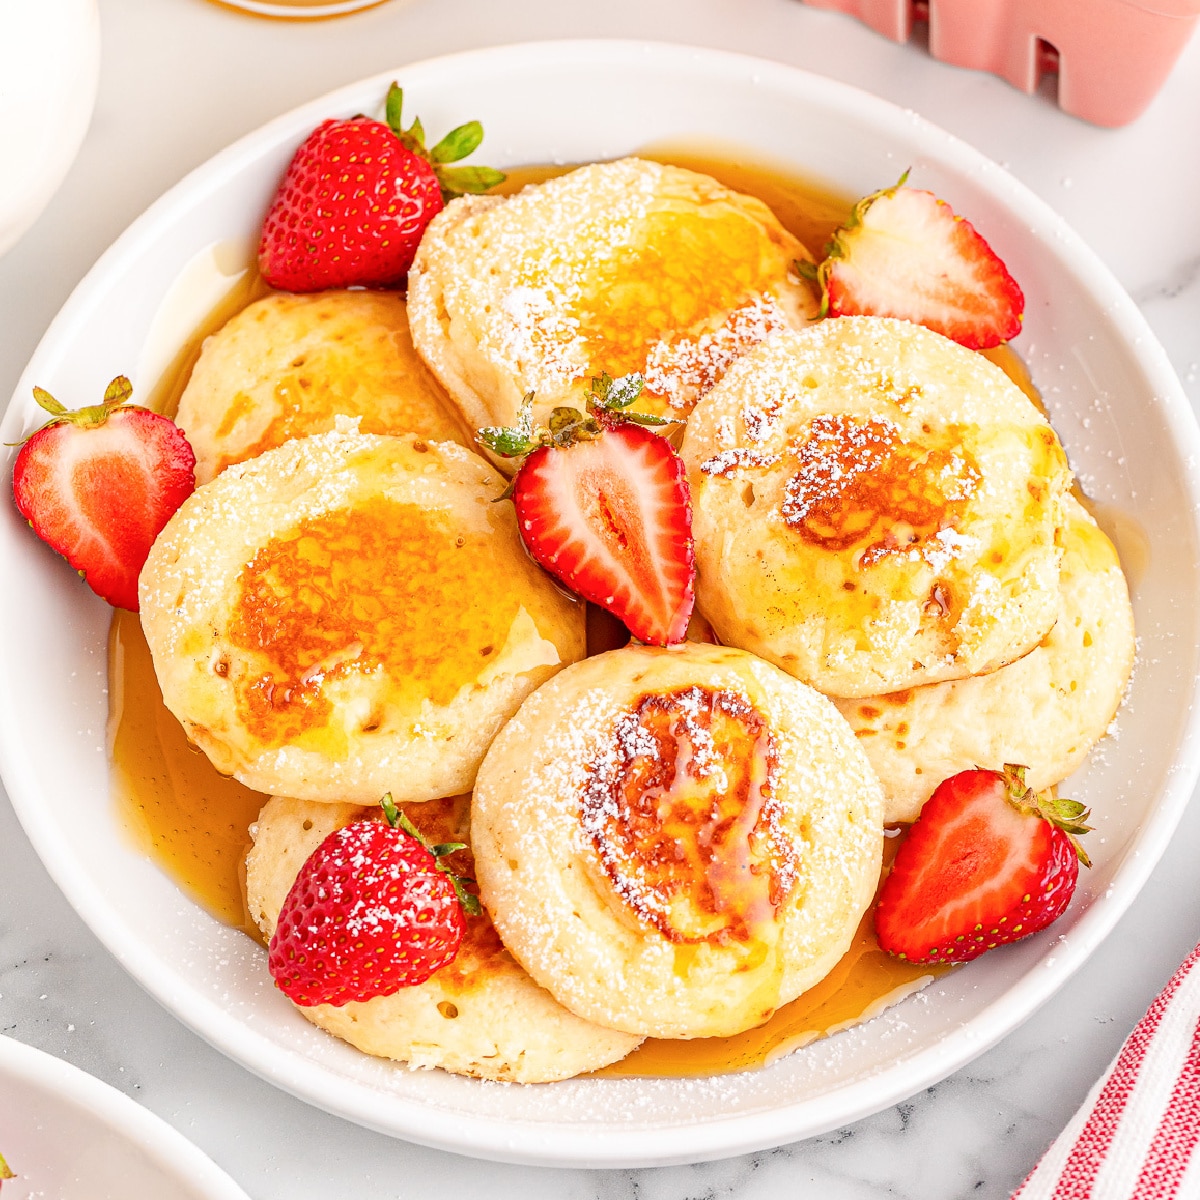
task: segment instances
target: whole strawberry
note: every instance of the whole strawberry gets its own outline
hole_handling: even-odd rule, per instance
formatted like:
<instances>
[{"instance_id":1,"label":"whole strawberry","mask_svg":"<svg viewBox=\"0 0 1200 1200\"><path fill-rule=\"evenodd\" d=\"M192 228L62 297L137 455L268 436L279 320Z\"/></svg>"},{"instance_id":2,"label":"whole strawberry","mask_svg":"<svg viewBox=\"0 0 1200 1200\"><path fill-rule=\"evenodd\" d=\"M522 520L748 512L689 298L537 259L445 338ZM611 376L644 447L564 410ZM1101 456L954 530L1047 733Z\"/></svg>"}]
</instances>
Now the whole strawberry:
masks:
<instances>
[{"instance_id":1,"label":"whole strawberry","mask_svg":"<svg viewBox=\"0 0 1200 1200\"><path fill-rule=\"evenodd\" d=\"M1015 337L1022 328L1024 294L1003 263L976 229L933 193L904 186L907 173L897 185L859 200L848 223L835 232L820 267L800 263L801 270L822 287L822 316L864 315L900 318L920 324L973 349L993 348Z\"/></svg>"},{"instance_id":2,"label":"whole strawberry","mask_svg":"<svg viewBox=\"0 0 1200 1200\"><path fill-rule=\"evenodd\" d=\"M465 847L460 842L429 846L388 795L382 800L383 820L362 819L330 834L305 861L284 902L269 947L269 969L278 987L297 1005L339 1005L388 995L421 983L455 958L464 933L464 912L479 914L479 901L440 863L441 858Z\"/></svg>"},{"instance_id":3,"label":"whole strawberry","mask_svg":"<svg viewBox=\"0 0 1200 1200\"><path fill-rule=\"evenodd\" d=\"M1035 793L1024 784L1024 767L1006 765L1002 772L978 769L961 772L938 785L898 850L892 869L881 890L874 918L881 948L916 963L963 963L988 950L1043 930L1066 911L1076 884L1079 862L1091 865L1076 837L1088 831L1086 809L1078 802L1056 798L1051 791Z\"/></svg>"},{"instance_id":4,"label":"whole strawberry","mask_svg":"<svg viewBox=\"0 0 1200 1200\"><path fill-rule=\"evenodd\" d=\"M694 602L694 567L690 496L684 464L668 440L643 426L672 423L660 417L626 411L643 389L642 376L629 375L615 381L606 375L592 379L586 413L566 406L553 409L548 429L533 430L530 395L526 397L518 428L489 427L479 431L477 440L501 457L524 457L511 488L521 537L534 560L579 595L616 615L640 641L664 646L684 639Z\"/></svg>"},{"instance_id":5,"label":"whole strawberry","mask_svg":"<svg viewBox=\"0 0 1200 1200\"><path fill-rule=\"evenodd\" d=\"M137 579L156 536L194 488L195 455L182 431L169 418L126 402L133 392L129 379L120 375L108 385L102 404L69 411L44 389L34 387L34 397L52 418L25 441L14 464L13 489L16 506L39 537L68 560L98 595L115 606L138 611Z\"/></svg>"},{"instance_id":6,"label":"whole strawberry","mask_svg":"<svg viewBox=\"0 0 1200 1200\"><path fill-rule=\"evenodd\" d=\"M449 167L475 150L483 139L482 127L476 120L458 127L428 151L419 119L406 130L402 123L403 91L393 82L386 101L386 124L363 116L323 122L298 148L266 215L259 250L259 268L266 282L278 289L300 292L355 286L380 287L403 284L425 228L450 197L467 192L483 192L503 181L503 173L484 167Z\"/></svg>"}]
</instances>

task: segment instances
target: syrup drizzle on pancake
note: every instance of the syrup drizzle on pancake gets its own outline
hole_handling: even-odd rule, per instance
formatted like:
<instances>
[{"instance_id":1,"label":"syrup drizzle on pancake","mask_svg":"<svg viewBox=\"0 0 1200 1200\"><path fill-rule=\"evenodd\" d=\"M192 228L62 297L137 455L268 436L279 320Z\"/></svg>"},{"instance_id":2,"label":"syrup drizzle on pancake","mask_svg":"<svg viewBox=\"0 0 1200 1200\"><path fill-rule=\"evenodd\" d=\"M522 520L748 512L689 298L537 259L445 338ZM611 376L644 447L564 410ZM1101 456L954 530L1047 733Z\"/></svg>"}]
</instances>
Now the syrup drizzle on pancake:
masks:
<instances>
[{"instance_id":1,"label":"syrup drizzle on pancake","mask_svg":"<svg viewBox=\"0 0 1200 1200\"><path fill-rule=\"evenodd\" d=\"M773 794L777 759L773 738L764 718L744 697L729 691L696 686L672 692L648 694L616 720L611 747L590 771L582 799L581 820L618 895L644 920L674 943L759 942L795 883L798 869L795 850L780 828L780 813Z\"/></svg>"},{"instance_id":2,"label":"syrup drizzle on pancake","mask_svg":"<svg viewBox=\"0 0 1200 1200\"><path fill-rule=\"evenodd\" d=\"M876 418L863 420L844 414L818 416L810 423L808 437L795 449L798 469L785 486L782 510L785 523L807 540L830 551L860 547L856 555L860 567L868 568L888 555L924 547L944 531L953 530L979 484L982 475L965 445L963 431L954 426L938 432L945 445L917 444L904 440L895 424Z\"/></svg>"},{"instance_id":3,"label":"syrup drizzle on pancake","mask_svg":"<svg viewBox=\"0 0 1200 1200\"><path fill-rule=\"evenodd\" d=\"M305 520L285 536L270 540L242 571L236 613L230 627L231 643L265 658L262 669L238 684L242 719L262 742L279 745L325 726L334 708L324 691L329 683L350 673L385 676L389 690L401 692L411 708L425 699L443 705L477 677L504 644L519 607L486 534L466 531L437 512L376 497L368 503Z\"/></svg>"}]
</instances>

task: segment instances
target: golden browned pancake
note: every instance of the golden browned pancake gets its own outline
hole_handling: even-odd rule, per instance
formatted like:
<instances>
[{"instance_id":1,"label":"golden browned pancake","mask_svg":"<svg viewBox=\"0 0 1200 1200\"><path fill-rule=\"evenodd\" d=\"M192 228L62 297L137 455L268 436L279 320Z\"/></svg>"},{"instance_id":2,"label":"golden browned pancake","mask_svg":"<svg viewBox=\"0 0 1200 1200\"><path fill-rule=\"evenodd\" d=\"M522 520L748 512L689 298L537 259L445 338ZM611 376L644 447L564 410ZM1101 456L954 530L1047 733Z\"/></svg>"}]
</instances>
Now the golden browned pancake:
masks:
<instances>
[{"instance_id":1,"label":"golden browned pancake","mask_svg":"<svg viewBox=\"0 0 1200 1200\"><path fill-rule=\"evenodd\" d=\"M332 291L306 295L275 293L251 304L206 340L180 401L177 419L197 455L196 482L205 483L230 464L251 458L292 438L332 430L335 415L361 418L360 429L366 433L414 433L428 440L470 441L452 408L412 346L404 298L392 292Z\"/></svg>"},{"instance_id":2,"label":"golden browned pancake","mask_svg":"<svg viewBox=\"0 0 1200 1200\"><path fill-rule=\"evenodd\" d=\"M309 1020L365 1052L423 1068L440 1067L451 1072L483 1078L531 1083L562 1079L617 1061L638 1045L640 1038L591 1024L574 1016L531 980L503 946L488 916L466 917L466 932L456 958L422 984L362 1002L297 1007ZM246 860L247 908L269 941L284 900L302 864L331 832L356 820L377 816L380 809L338 804L317 804L279 796L266 805L252 831L254 841ZM427 802L406 813L429 842L468 841L468 796ZM466 849L451 856L448 863L456 873L469 877L473 871L471 853Z\"/></svg>"},{"instance_id":3,"label":"golden browned pancake","mask_svg":"<svg viewBox=\"0 0 1200 1200\"><path fill-rule=\"evenodd\" d=\"M1027 766L1028 785L1038 790L1060 782L1082 764L1092 746L1106 733L1119 706L1133 665L1135 649L1133 617L1124 577L1114 547L1080 503L1068 495L1059 616L1054 626L1034 650L1009 666L983 676L922 687L875 698L837 701L839 707L855 730L884 787L888 822L913 821L935 787L945 778L974 766L998 769L1009 763Z\"/></svg>"},{"instance_id":4,"label":"golden browned pancake","mask_svg":"<svg viewBox=\"0 0 1200 1200\"><path fill-rule=\"evenodd\" d=\"M259 791L332 801L375 802L387 790L406 802L470 790L479 761L498 728L538 684L584 652L584 606L565 597L523 551L511 504L493 504L505 482L482 458L453 443L427 443L415 438L335 432L296 440L227 470L185 502L155 543L140 579L141 616L165 703L218 768Z\"/></svg>"},{"instance_id":5,"label":"golden browned pancake","mask_svg":"<svg viewBox=\"0 0 1200 1200\"><path fill-rule=\"evenodd\" d=\"M813 294L795 273L795 262L810 256L762 202L724 187L705 175L636 158L587 166L507 197L469 197L452 202L427 229L410 275L409 310L415 344L472 426L515 424L522 396L534 392L534 418L543 422L556 404L582 405L590 377L643 372L647 386L638 408L682 417L740 353L778 328L800 328L816 312Z\"/></svg>"},{"instance_id":6,"label":"golden browned pancake","mask_svg":"<svg viewBox=\"0 0 1200 1200\"><path fill-rule=\"evenodd\" d=\"M507 947L537 981L580 1017L635 1034L677 1038L727 1035L754 1026L825 976L845 952L879 881L883 794L850 729L827 699L769 664L732 648L688 643L668 649L629 646L570 666L532 695L496 738L480 770L472 804L472 835L480 893Z\"/></svg>"},{"instance_id":7,"label":"golden browned pancake","mask_svg":"<svg viewBox=\"0 0 1200 1200\"><path fill-rule=\"evenodd\" d=\"M986 672L1018 659L1046 634L1058 614L1063 505L1071 479L1065 455L1046 419L998 367L936 333L898 320L848 317L826 320L801 333L782 332L744 356L695 408L681 446L691 486L697 566L697 602L721 641L755 652L830 695L865 696Z\"/></svg>"}]
</instances>

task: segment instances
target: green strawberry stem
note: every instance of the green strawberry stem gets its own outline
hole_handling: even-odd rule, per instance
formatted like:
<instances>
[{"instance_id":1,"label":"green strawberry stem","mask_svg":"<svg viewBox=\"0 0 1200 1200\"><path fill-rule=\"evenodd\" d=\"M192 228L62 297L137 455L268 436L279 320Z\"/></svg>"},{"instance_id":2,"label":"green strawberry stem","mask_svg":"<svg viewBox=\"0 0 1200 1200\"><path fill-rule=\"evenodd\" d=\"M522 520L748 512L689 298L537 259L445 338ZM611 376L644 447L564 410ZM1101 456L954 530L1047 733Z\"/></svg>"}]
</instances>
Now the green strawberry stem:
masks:
<instances>
[{"instance_id":1,"label":"green strawberry stem","mask_svg":"<svg viewBox=\"0 0 1200 1200\"><path fill-rule=\"evenodd\" d=\"M0 1180L16 1178L15 1174L8 1166L2 1154L0 1154Z\"/></svg>"},{"instance_id":2,"label":"green strawberry stem","mask_svg":"<svg viewBox=\"0 0 1200 1200\"><path fill-rule=\"evenodd\" d=\"M391 793L386 793L381 800L381 806L386 820L393 829L398 828L419 842L435 859L437 868L447 875L453 885L457 897L464 911L470 916L479 916L482 912L482 906L477 896L467 891L465 885L476 883L473 879L455 874L441 859L468 846L464 843L456 842L431 844L420 832L407 816L393 801Z\"/></svg>"},{"instance_id":3,"label":"green strawberry stem","mask_svg":"<svg viewBox=\"0 0 1200 1200\"><path fill-rule=\"evenodd\" d=\"M37 429L31 432L25 440L44 429L66 423L86 428L93 428L104 424L113 411L123 406L133 394L132 384L126 376L119 375L107 385L102 403L73 410L68 409L44 388L33 386L33 396L41 408L50 414L50 419Z\"/></svg>"},{"instance_id":4,"label":"green strawberry stem","mask_svg":"<svg viewBox=\"0 0 1200 1200\"><path fill-rule=\"evenodd\" d=\"M497 455L506 458L522 458L541 446L564 447L600 436L606 426L626 421L645 426L659 426L682 423L676 419L627 411L644 390L644 377L636 372L615 379L605 373L590 380L585 412L571 406L557 406L551 412L547 426L534 427L532 419L533 392L527 393L523 399L516 426L510 427L483 427L476 433L476 440Z\"/></svg>"},{"instance_id":5,"label":"green strawberry stem","mask_svg":"<svg viewBox=\"0 0 1200 1200\"><path fill-rule=\"evenodd\" d=\"M387 124L408 150L429 162L438 180L444 200L466 193L481 194L505 181L506 176L503 172L484 166L449 167L445 164L457 162L473 153L483 141L482 123L473 120L453 129L430 149L426 148L424 130L419 118L414 118L412 125L405 129L403 123L403 89L394 82L390 85L385 104L385 118Z\"/></svg>"},{"instance_id":6,"label":"green strawberry stem","mask_svg":"<svg viewBox=\"0 0 1200 1200\"><path fill-rule=\"evenodd\" d=\"M1091 811L1081 802L1058 797L1051 788L1035 793L1025 782L1026 766L1005 764L1003 772L1008 800L1020 811L1038 816L1063 830L1072 844L1081 863L1090 868L1092 863L1078 838L1094 828L1086 823Z\"/></svg>"}]
</instances>

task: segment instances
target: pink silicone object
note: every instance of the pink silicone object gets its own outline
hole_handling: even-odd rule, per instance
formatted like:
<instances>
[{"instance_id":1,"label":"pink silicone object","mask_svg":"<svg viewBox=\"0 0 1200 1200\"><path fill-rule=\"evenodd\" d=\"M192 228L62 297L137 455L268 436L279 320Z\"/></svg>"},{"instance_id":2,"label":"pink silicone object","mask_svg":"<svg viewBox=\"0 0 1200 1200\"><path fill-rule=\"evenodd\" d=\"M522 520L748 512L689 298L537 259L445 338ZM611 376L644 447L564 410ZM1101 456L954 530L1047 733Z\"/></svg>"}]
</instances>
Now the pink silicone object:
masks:
<instances>
[{"instance_id":1,"label":"pink silicone object","mask_svg":"<svg viewBox=\"0 0 1200 1200\"><path fill-rule=\"evenodd\" d=\"M934 57L956 65L990 71L1029 93L1034 91L1047 61L1047 46L1058 52L1058 101L1065 111L1102 126L1119 126L1135 119L1148 106L1187 42L1200 15L1200 0L928 0L929 46ZM921 0L806 0L810 5L851 14L894 41L907 42L913 22L927 7Z\"/></svg>"}]
</instances>

